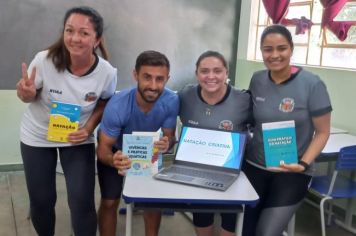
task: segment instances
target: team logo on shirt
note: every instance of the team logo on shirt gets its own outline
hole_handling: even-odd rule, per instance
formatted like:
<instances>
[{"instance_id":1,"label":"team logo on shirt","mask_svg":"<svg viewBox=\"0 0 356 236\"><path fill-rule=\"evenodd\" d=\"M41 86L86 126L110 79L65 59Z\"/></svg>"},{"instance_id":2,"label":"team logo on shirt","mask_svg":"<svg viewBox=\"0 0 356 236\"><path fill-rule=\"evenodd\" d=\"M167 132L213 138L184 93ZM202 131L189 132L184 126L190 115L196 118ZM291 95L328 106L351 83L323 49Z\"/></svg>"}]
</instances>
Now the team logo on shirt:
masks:
<instances>
[{"instance_id":1,"label":"team logo on shirt","mask_svg":"<svg viewBox=\"0 0 356 236\"><path fill-rule=\"evenodd\" d=\"M279 106L279 110L283 112L292 112L294 110L295 102L293 98L283 98Z\"/></svg>"},{"instance_id":2,"label":"team logo on shirt","mask_svg":"<svg viewBox=\"0 0 356 236\"><path fill-rule=\"evenodd\" d=\"M94 92L88 92L85 96L85 101L90 102L95 101L97 98L97 94Z\"/></svg>"},{"instance_id":3,"label":"team logo on shirt","mask_svg":"<svg viewBox=\"0 0 356 236\"><path fill-rule=\"evenodd\" d=\"M228 120L225 120L221 121L219 125L219 129L227 130L229 131L233 130L233 125L232 121Z\"/></svg>"}]
</instances>

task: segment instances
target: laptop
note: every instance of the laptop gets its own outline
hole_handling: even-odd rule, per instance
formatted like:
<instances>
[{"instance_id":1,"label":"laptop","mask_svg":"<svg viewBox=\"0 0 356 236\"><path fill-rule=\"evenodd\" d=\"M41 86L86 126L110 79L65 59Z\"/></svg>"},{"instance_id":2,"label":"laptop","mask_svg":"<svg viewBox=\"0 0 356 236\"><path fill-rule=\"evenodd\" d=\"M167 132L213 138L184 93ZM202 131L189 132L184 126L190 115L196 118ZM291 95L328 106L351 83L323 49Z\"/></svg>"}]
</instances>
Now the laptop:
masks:
<instances>
[{"instance_id":1,"label":"laptop","mask_svg":"<svg viewBox=\"0 0 356 236\"><path fill-rule=\"evenodd\" d=\"M174 160L171 166L161 169L158 173L154 175L155 179L191 185L206 188L224 191L237 179L240 172L247 139L247 135L244 133L221 130L215 130L187 127L183 126Z\"/></svg>"}]
</instances>

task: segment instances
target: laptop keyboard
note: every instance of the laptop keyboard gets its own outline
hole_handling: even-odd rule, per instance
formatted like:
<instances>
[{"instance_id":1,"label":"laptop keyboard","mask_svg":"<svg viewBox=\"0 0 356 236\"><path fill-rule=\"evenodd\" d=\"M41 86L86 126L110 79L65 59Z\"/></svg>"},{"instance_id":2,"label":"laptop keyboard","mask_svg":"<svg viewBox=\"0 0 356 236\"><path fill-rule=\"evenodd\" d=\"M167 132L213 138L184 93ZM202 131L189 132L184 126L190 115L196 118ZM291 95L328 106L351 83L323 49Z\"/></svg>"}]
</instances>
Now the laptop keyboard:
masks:
<instances>
[{"instance_id":1,"label":"laptop keyboard","mask_svg":"<svg viewBox=\"0 0 356 236\"><path fill-rule=\"evenodd\" d=\"M170 168L170 172L173 172L177 174L195 177L203 178L207 179L211 179L215 181L216 182L225 182L230 180L234 178L233 176L224 174L222 173L209 172L196 169L187 168L183 168L175 166L173 166Z\"/></svg>"}]
</instances>

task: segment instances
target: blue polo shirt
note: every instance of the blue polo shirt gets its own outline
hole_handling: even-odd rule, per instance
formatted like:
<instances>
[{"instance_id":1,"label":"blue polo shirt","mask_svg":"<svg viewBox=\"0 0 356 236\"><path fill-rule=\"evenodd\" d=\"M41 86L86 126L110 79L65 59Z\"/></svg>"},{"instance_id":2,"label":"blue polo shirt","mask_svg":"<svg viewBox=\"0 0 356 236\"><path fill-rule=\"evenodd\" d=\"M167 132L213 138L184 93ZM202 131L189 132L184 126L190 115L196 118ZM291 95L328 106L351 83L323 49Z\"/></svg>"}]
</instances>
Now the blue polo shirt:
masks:
<instances>
[{"instance_id":1,"label":"blue polo shirt","mask_svg":"<svg viewBox=\"0 0 356 236\"><path fill-rule=\"evenodd\" d=\"M130 134L134 131L144 131L149 132L156 131L160 128L175 128L176 124L176 121L179 109L179 100L177 94L168 89L164 89L162 93L155 103L151 110L147 113L142 112L138 106L136 99L136 94L137 88L130 88L132 89L127 89L115 94L110 100L105 108L99 130L111 137L117 139L114 147L120 150L122 149L122 138L123 134Z\"/></svg>"}]
</instances>

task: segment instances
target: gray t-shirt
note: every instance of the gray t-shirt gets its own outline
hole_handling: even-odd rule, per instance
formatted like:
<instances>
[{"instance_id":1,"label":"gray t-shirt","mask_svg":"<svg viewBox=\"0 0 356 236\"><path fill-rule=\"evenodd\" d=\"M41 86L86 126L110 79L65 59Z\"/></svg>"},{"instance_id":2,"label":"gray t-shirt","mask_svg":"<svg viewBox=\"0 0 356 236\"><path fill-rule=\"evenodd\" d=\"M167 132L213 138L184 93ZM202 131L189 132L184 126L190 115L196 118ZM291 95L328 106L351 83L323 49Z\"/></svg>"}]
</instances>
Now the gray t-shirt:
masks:
<instances>
[{"instance_id":1,"label":"gray t-shirt","mask_svg":"<svg viewBox=\"0 0 356 236\"><path fill-rule=\"evenodd\" d=\"M247 160L258 166L265 167L265 163L262 132L262 123L282 121L295 120L296 137L297 143L298 157L301 158L311 141L315 130L312 122L312 118L326 114L332 111L330 99L325 85L318 76L299 68L299 71L282 84L275 84L270 78L269 72L266 70L256 72L252 77L249 89L251 93L253 104L253 115L255 123L253 138L248 148Z\"/></svg>"},{"instance_id":2,"label":"gray t-shirt","mask_svg":"<svg viewBox=\"0 0 356 236\"><path fill-rule=\"evenodd\" d=\"M210 105L204 102L200 95L200 87L197 85L187 85L179 92L180 104L180 109L179 116L184 126L213 129L222 129L234 131L246 131L246 123L248 122L251 112L251 105L250 94L244 91L237 90L229 85L226 95L218 104Z\"/></svg>"}]
</instances>

